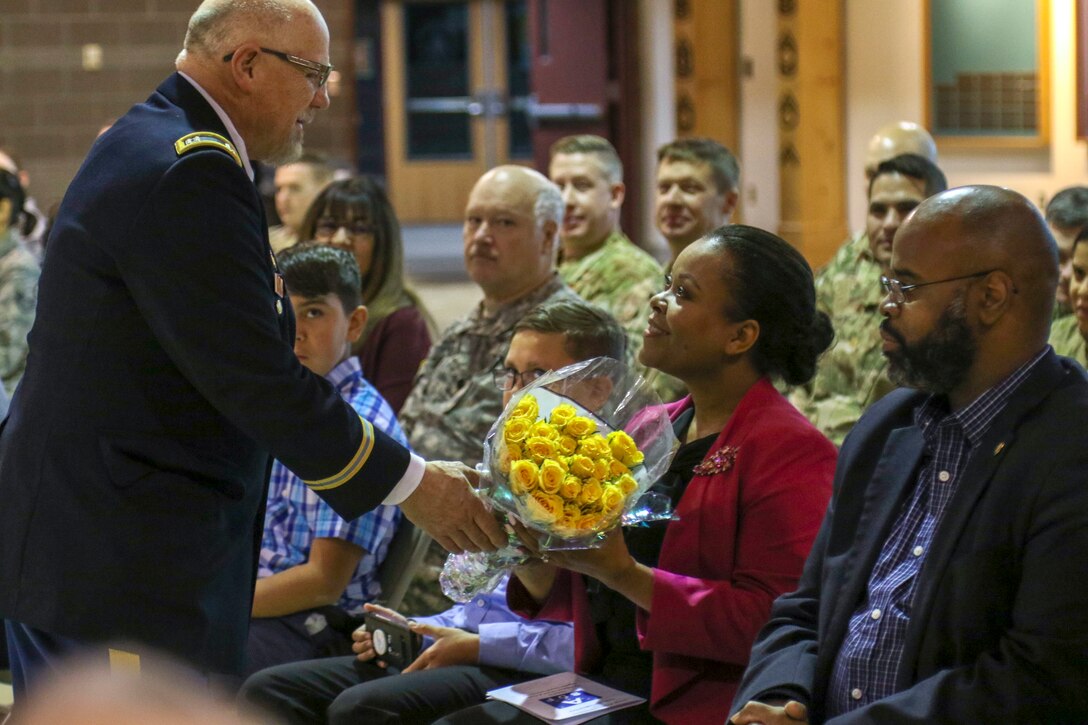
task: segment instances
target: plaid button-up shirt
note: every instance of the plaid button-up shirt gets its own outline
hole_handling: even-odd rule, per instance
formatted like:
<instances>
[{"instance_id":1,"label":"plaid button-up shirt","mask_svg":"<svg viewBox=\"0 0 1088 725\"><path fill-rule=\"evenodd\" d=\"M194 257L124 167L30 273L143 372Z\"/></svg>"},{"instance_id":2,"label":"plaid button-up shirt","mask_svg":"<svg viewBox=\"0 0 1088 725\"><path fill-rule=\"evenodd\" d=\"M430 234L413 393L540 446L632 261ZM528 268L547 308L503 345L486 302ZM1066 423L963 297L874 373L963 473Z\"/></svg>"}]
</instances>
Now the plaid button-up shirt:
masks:
<instances>
[{"instance_id":1,"label":"plaid button-up shirt","mask_svg":"<svg viewBox=\"0 0 1088 725\"><path fill-rule=\"evenodd\" d=\"M951 413L945 396L931 396L915 410L914 419L923 434L925 454L914 491L896 521L870 575L865 600L851 616L847 633L836 659L827 696L827 716L832 717L866 705L894 694L898 669L904 646L919 574L936 531L971 454L994 419L1006 406L1008 399L1049 348L1045 348L1037 356L960 411Z\"/></svg>"},{"instance_id":2,"label":"plaid button-up shirt","mask_svg":"<svg viewBox=\"0 0 1088 725\"><path fill-rule=\"evenodd\" d=\"M296 476L276 460L272 468L258 576L265 577L304 563L308 560L314 538L338 538L355 544L365 551L339 603L340 607L353 614L361 611L363 603L376 599L381 593L376 570L384 558L401 514L399 508L382 505L361 517L349 522L341 518ZM361 416L405 446L407 442L390 407L378 392L364 379L357 357L351 356L329 372L326 378Z\"/></svg>"}]
</instances>

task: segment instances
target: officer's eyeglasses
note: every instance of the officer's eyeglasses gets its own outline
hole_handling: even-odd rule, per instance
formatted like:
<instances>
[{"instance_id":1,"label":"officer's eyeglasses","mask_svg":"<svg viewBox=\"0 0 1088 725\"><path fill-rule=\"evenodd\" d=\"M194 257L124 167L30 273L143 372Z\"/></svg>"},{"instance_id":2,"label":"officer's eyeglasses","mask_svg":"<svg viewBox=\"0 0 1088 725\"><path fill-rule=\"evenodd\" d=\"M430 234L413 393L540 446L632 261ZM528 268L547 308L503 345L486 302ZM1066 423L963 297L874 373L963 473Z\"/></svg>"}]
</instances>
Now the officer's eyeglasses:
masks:
<instances>
[{"instance_id":1,"label":"officer's eyeglasses","mask_svg":"<svg viewBox=\"0 0 1088 725\"><path fill-rule=\"evenodd\" d=\"M335 68L330 64L325 64L301 58L297 56L264 47L260 47L261 52L272 55L286 62L308 71L307 76L314 84L317 89L325 85L331 72ZM232 51L223 57L223 62L230 62L236 51Z\"/></svg>"},{"instance_id":2,"label":"officer's eyeglasses","mask_svg":"<svg viewBox=\"0 0 1088 725\"><path fill-rule=\"evenodd\" d=\"M504 391L508 391L521 388L527 386L548 372L538 368L519 373L519 372L511 368L505 367L497 367L492 371L495 385L500 389Z\"/></svg>"},{"instance_id":3,"label":"officer's eyeglasses","mask_svg":"<svg viewBox=\"0 0 1088 725\"><path fill-rule=\"evenodd\" d=\"M907 300L906 293L914 290L933 285L982 277L998 270L998 267L984 271L934 281L904 285L899 280L882 275L880 278L880 282L890 302L898 306L903 305Z\"/></svg>"}]
</instances>

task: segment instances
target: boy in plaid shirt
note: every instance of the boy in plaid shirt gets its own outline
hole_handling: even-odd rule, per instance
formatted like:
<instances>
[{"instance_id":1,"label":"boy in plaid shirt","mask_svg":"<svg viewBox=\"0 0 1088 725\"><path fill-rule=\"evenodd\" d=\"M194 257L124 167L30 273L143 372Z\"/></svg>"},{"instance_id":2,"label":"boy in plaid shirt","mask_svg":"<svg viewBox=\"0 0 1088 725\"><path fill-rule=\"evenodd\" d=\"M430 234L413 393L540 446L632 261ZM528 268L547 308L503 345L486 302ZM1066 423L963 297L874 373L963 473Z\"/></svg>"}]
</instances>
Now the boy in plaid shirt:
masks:
<instances>
[{"instance_id":1,"label":"boy in plaid shirt","mask_svg":"<svg viewBox=\"0 0 1088 725\"><path fill-rule=\"evenodd\" d=\"M330 626L327 617L337 614L334 607L350 614L360 613L364 603L381 596L377 573L401 514L396 507L380 506L356 520L346 522L278 460L272 469L247 650L247 673L272 665L350 652L350 640ZM334 247L304 244L283 251L278 260L296 316L295 353L303 365L333 385L361 416L405 446L407 442L388 403L364 378L357 358L349 352L365 326L367 310L361 303L360 271L352 253Z\"/></svg>"}]
</instances>

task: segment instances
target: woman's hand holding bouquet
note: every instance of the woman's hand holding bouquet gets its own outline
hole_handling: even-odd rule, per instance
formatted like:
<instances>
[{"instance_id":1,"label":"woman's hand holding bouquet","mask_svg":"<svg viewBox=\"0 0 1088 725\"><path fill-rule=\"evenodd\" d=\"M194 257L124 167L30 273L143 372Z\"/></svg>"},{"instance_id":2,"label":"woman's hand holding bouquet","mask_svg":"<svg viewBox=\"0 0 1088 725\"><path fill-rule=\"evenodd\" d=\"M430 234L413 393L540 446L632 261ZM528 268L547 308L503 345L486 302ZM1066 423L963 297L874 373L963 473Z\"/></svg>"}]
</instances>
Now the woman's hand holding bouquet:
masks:
<instances>
[{"instance_id":1,"label":"woman's hand holding bouquet","mask_svg":"<svg viewBox=\"0 0 1088 725\"><path fill-rule=\"evenodd\" d=\"M620 525L667 518L672 512L653 505L639 506L642 495L666 469L678 444L664 407L644 378L629 382L621 363L607 358L596 358L544 375L512 399L487 436L483 466L492 483L482 493L494 507L520 520L534 533L543 552L600 547L605 534ZM445 594L458 601L466 601L479 592L492 588L506 570L528 558L520 542L512 536L510 546L492 554L462 554L449 557L441 579Z\"/></svg>"}]
</instances>

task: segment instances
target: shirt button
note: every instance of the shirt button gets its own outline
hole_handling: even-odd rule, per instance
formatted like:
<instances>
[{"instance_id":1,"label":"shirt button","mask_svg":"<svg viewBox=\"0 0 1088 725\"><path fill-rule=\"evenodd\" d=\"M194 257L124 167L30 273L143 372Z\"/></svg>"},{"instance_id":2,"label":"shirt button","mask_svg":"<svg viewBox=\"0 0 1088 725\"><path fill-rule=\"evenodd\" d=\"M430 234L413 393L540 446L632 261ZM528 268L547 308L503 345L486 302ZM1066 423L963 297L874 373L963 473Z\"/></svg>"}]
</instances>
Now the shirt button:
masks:
<instances>
[{"instance_id":1,"label":"shirt button","mask_svg":"<svg viewBox=\"0 0 1088 725\"><path fill-rule=\"evenodd\" d=\"M912 551L913 555L917 557L921 556L924 552L924 548L920 545L915 547Z\"/></svg>"},{"instance_id":2,"label":"shirt button","mask_svg":"<svg viewBox=\"0 0 1088 725\"><path fill-rule=\"evenodd\" d=\"M882 615L882 611L878 608L872 610L870 615L873 620L879 620Z\"/></svg>"},{"instance_id":3,"label":"shirt button","mask_svg":"<svg viewBox=\"0 0 1088 725\"><path fill-rule=\"evenodd\" d=\"M483 599L478 599L477 598L476 603L479 608L481 608L485 607L485 603Z\"/></svg>"},{"instance_id":4,"label":"shirt button","mask_svg":"<svg viewBox=\"0 0 1088 725\"><path fill-rule=\"evenodd\" d=\"M850 693L851 697L855 700L860 700L863 695L862 690L858 688L854 688Z\"/></svg>"},{"instance_id":5,"label":"shirt button","mask_svg":"<svg viewBox=\"0 0 1088 725\"><path fill-rule=\"evenodd\" d=\"M951 477L949 471L941 471L938 475L938 479L942 482L946 482L950 480Z\"/></svg>"}]
</instances>

